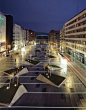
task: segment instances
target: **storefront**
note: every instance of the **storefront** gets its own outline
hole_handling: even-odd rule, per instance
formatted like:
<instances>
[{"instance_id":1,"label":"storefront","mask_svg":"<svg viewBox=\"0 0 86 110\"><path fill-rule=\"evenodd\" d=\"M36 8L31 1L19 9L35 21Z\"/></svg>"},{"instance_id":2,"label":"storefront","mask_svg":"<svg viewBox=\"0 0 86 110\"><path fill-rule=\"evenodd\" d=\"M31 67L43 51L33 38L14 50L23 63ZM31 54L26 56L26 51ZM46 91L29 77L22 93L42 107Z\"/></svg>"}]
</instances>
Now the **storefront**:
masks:
<instances>
[{"instance_id":1,"label":"storefront","mask_svg":"<svg viewBox=\"0 0 86 110\"><path fill-rule=\"evenodd\" d=\"M77 60L84 64L85 64L85 57L83 53L78 52L66 47L66 52Z\"/></svg>"},{"instance_id":2,"label":"storefront","mask_svg":"<svg viewBox=\"0 0 86 110\"><path fill-rule=\"evenodd\" d=\"M6 50L6 18L3 13L0 12L0 52L2 52Z\"/></svg>"}]
</instances>

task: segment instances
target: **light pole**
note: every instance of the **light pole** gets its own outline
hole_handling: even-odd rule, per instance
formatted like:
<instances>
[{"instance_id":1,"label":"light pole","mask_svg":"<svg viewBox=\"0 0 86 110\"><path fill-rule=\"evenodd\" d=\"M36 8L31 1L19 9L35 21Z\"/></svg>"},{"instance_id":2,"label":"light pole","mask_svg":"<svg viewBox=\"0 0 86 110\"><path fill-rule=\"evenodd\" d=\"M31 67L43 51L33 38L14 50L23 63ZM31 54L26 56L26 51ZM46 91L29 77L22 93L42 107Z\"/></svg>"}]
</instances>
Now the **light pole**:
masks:
<instances>
[{"instance_id":1,"label":"light pole","mask_svg":"<svg viewBox=\"0 0 86 110\"><path fill-rule=\"evenodd\" d=\"M10 89L11 79L13 76L13 74L11 74L12 75L9 75L10 82L9 83L9 87L8 85L7 89Z\"/></svg>"},{"instance_id":2,"label":"light pole","mask_svg":"<svg viewBox=\"0 0 86 110\"><path fill-rule=\"evenodd\" d=\"M18 85L19 75L17 75L17 87Z\"/></svg>"},{"instance_id":3,"label":"light pole","mask_svg":"<svg viewBox=\"0 0 86 110\"><path fill-rule=\"evenodd\" d=\"M50 66L50 60L52 59L48 59L49 62L48 62Z\"/></svg>"},{"instance_id":4,"label":"light pole","mask_svg":"<svg viewBox=\"0 0 86 110\"><path fill-rule=\"evenodd\" d=\"M31 63L31 58L32 54L30 54L30 61Z\"/></svg>"}]
</instances>

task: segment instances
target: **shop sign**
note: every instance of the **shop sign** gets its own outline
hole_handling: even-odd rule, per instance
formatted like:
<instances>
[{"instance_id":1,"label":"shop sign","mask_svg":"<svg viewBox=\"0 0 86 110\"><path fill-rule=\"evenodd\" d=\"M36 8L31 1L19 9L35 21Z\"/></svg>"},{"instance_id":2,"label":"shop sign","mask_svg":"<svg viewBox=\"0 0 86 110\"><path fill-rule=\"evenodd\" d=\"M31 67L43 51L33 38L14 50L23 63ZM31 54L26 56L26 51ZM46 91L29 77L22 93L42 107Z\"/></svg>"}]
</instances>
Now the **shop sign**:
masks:
<instances>
[{"instance_id":1,"label":"shop sign","mask_svg":"<svg viewBox=\"0 0 86 110\"><path fill-rule=\"evenodd\" d=\"M3 23L4 19L3 16L2 18L0 14L0 26L2 27L4 25L4 21Z\"/></svg>"}]
</instances>

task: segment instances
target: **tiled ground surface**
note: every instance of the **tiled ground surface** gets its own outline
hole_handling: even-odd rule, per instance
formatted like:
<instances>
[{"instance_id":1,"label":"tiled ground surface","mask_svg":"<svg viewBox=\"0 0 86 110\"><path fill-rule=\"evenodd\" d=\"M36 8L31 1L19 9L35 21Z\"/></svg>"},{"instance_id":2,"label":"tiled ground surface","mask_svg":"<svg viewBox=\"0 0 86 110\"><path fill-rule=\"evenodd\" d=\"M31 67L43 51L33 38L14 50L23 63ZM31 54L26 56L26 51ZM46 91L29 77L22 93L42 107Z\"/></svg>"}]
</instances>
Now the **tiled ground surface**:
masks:
<instances>
[{"instance_id":1,"label":"tiled ground surface","mask_svg":"<svg viewBox=\"0 0 86 110\"><path fill-rule=\"evenodd\" d=\"M19 82L23 84L28 91L29 92L25 94L12 106L17 108L11 108L9 108L15 110L16 109L20 110L21 107L21 110L27 110L25 109L34 110L32 109L37 110L55 110L85 110L86 108L82 108L85 107L86 107L86 88L77 77L74 73L75 71L70 69L72 68L71 66L67 66L67 72L65 76L62 72L63 71L52 71L56 74L61 75L66 77L66 81L60 86L62 87L57 88L50 85L44 83L40 81L36 80L36 77L44 71L43 69L42 62L41 64L34 67L31 67L29 72L21 76L20 75ZM51 60L50 64L58 64L59 67L60 65L59 58L56 59L58 60ZM44 62L48 62L47 59L43 59ZM7 110L10 109L8 108L4 108ZM0 109L0 110L4 109L2 108Z\"/></svg>"}]
</instances>

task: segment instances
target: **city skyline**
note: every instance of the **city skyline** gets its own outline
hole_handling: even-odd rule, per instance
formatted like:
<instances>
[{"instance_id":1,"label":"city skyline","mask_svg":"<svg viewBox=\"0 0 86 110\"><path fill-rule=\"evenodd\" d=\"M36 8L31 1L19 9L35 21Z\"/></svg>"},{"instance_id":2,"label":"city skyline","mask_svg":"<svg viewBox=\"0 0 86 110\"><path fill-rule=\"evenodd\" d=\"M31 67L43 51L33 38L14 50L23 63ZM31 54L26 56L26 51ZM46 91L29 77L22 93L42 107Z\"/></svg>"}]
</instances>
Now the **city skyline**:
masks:
<instances>
[{"instance_id":1,"label":"city skyline","mask_svg":"<svg viewBox=\"0 0 86 110\"><path fill-rule=\"evenodd\" d=\"M62 29L62 28L65 23L66 22L74 16L78 14L81 11L86 8L86 1L84 0L65 0L67 1L61 0L46 0L48 1L42 0L36 0L38 1L32 0L34 1L28 0L17 0L19 1L13 0L2 0L0 1L1 6L0 11L6 14L11 14L13 17L13 22L27 29L31 29L35 31L36 32L45 32L49 33L50 30L58 30Z\"/></svg>"}]
</instances>

